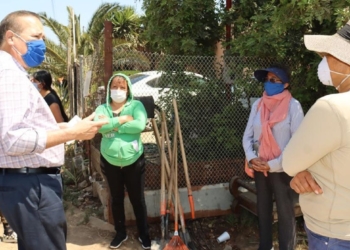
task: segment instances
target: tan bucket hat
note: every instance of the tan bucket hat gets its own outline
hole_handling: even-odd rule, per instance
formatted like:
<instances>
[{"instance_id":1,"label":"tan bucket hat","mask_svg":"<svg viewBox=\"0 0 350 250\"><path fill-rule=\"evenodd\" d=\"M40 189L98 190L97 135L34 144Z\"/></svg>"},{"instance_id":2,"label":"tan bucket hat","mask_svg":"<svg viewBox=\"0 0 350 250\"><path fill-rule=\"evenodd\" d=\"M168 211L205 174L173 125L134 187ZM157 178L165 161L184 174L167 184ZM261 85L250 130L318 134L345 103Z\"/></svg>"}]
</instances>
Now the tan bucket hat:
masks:
<instances>
[{"instance_id":1,"label":"tan bucket hat","mask_svg":"<svg viewBox=\"0 0 350 250\"><path fill-rule=\"evenodd\" d=\"M316 52L322 56L325 54L329 54L346 63L350 65L350 20L348 23L334 35L304 35L304 41L305 45L308 50Z\"/></svg>"}]
</instances>

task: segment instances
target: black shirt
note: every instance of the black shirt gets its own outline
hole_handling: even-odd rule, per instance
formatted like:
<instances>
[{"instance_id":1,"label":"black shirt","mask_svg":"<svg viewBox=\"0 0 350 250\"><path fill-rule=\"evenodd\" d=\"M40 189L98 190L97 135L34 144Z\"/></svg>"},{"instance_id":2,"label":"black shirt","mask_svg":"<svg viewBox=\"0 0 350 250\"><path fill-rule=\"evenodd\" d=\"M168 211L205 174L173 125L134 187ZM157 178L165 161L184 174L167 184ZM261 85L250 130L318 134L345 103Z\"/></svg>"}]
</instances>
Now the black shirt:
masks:
<instances>
[{"instance_id":1,"label":"black shirt","mask_svg":"<svg viewBox=\"0 0 350 250\"><path fill-rule=\"evenodd\" d=\"M59 101L55 95L51 93L47 94L44 98L45 102L46 101L48 105L49 106L54 103L57 103L59 106Z\"/></svg>"}]
</instances>

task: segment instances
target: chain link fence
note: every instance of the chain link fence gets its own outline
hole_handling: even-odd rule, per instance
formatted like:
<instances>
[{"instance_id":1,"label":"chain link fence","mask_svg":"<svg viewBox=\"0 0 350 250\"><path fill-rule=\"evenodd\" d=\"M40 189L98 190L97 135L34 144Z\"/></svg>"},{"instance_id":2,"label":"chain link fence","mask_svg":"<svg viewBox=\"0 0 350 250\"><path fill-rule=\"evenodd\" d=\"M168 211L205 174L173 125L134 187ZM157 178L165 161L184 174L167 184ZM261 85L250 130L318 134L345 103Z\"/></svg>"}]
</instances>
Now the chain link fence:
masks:
<instances>
[{"instance_id":1,"label":"chain link fence","mask_svg":"<svg viewBox=\"0 0 350 250\"><path fill-rule=\"evenodd\" d=\"M252 104L262 95L263 89L262 84L257 82L253 76L254 70L268 67L274 62L270 59L234 56L213 57L205 56L188 56L168 55L113 48L113 72L133 72L130 76L133 86L133 95L138 96L153 96L156 106L155 117L160 131L160 112L164 110L171 143L174 132L174 109L172 103L174 97L177 101L181 129L189 172L192 186L201 186L229 182L233 176L238 176L246 180L250 179L244 174L244 153L242 145L242 138L248 118ZM160 189L160 159L155 136L150 123L148 123L148 130L142 134L147 162L145 188L151 190ZM180 145L178 145L179 187L186 186L180 150ZM93 95L95 101L89 104L96 107L105 96L98 91ZM293 71L294 64L287 60L283 63ZM292 76L291 87L295 87L294 83L302 82ZM96 148L99 148L98 138L93 141Z\"/></svg>"}]
</instances>

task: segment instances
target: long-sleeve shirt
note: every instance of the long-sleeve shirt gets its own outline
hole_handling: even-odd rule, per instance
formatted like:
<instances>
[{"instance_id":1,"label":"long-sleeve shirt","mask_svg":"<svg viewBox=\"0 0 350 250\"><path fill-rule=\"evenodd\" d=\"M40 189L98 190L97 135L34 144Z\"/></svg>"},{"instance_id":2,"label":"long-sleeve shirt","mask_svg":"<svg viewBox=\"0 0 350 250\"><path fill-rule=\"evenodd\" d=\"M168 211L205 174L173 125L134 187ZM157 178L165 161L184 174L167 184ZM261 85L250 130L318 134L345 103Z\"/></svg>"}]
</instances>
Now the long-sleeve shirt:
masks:
<instances>
[{"instance_id":1,"label":"long-sleeve shirt","mask_svg":"<svg viewBox=\"0 0 350 250\"><path fill-rule=\"evenodd\" d=\"M304 115L302 108L300 104L296 99L292 98L289 105L289 109L287 117L283 120L272 127L272 132L275 139L282 152L292 136L295 132L303 119ZM261 99L261 98L254 102L252 107L247 125L242 140L246 158L249 161L254 158L258 157L253 147L253 143L259 143L259 137L260 139L262 125L261 124L261 119L260 108L258 111L258 105ZM270 172L283 172L282 165L282 153L280 156L267 162L270 167Z\"/></svg>"},{"instance_id":2,"label":"long-sleeve shirt","mask_svg":"<svg viewBox=\"0 0 350 250\"><path fill-rule=\"evenodd\" d=\"M313 177L323 190L323 194L308 193L299 195L299 201L307 227L312 231L323 236L346 240L350 240L350 128L350 92L330 95L320 98L309 110L299 128L288 144L283 153L283 158L282 165L285 172L291 176L295 175L299 172L306 170L310 172Z\"/></svg>"},{"instance_id":3,"label":"long-sleeve shirt","mask_svg":"<svg viewBox=\"0 0 350 250\"><path fill-rule=\"evenodd\" d=\"M28 78L25 70L11 55L4 51L0 51L0 168L20 168L25 167L36 168L41 166L50 167L59 166L64 163L64 144L46 149L47 133L48 130L54 130L59 128L50 109L40 94L35 88Z\"/></svg>"},{"instance_id":4,"label":"long-sleeve shirt","mask_svg":"<svg viewBox=\"0 0 350 250\"><path fill-rule=\"evenodd\" d=\"M119 115L121 116L128 115L133 117L133 120L122 124L119 121L119 117L114 117L110 103L111 102L110 91L110 87L112 80L110 80L107 86L106 103L97 107L95 111L95 120L99 120L101 115L104 117L102 119L108 118L109 123L102 126L98 131L102 134L101 147L100 151L103 157L111 164L120 167L128 166L135 162L143 153L143 145L141 139L141 132L145 129L147 118L147 113L143 104L139 101L133 99L132 85L130 79L123 74L116 74L110 78L112 79L116 76L122 77L127 81L129 93L128 98L124 106Z\"/></svg>"}]
</instances>

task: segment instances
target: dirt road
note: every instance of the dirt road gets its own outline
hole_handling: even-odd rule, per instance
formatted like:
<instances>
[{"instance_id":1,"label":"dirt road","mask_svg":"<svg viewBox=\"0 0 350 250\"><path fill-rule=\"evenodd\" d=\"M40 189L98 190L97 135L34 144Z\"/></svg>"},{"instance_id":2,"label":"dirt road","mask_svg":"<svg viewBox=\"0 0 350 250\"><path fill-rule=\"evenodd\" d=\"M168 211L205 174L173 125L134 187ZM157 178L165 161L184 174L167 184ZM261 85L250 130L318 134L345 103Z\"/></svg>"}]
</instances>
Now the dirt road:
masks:
<instances>
[{"instance_id":1,"label":"dirt road","mask_svg":"<svg viewBox=\"0 0 350 250\"><path fill-rule=\"evenodd\" d=\"M115 234L109 226L109 230L104 230L107 228L100 227L96 224L89 223L85 225L83 224L85 213L74 207L70 207L66 212L66 214L68 225L68 229L67 250L96 250L109 249L109 244ZM129 239L122 244L124 245L118 249L123 250L143 250L135 235L132 232L131 235L129 233ZM17 244L9 243L4 243L0 242L0 250L17 250ZM0 224L0 235L2 236L3 232L3 228ZM37 250L47 250L43 248ZM134 230L130 230L131 232L136 231Z\"/></svg>"}]
</instances>

